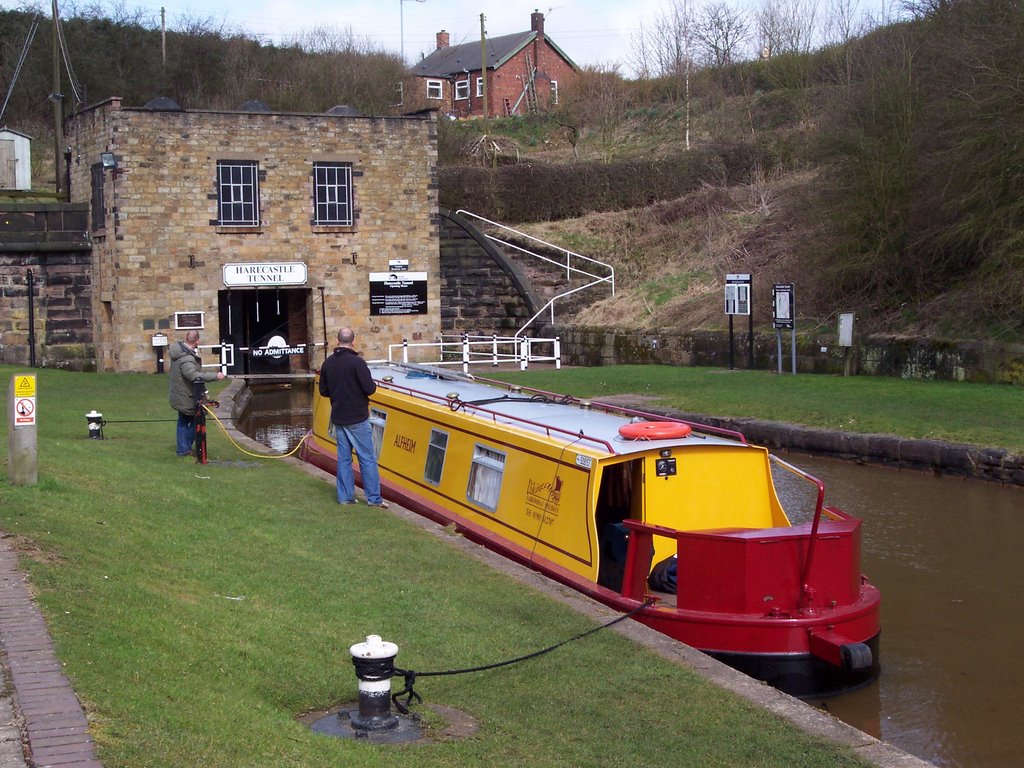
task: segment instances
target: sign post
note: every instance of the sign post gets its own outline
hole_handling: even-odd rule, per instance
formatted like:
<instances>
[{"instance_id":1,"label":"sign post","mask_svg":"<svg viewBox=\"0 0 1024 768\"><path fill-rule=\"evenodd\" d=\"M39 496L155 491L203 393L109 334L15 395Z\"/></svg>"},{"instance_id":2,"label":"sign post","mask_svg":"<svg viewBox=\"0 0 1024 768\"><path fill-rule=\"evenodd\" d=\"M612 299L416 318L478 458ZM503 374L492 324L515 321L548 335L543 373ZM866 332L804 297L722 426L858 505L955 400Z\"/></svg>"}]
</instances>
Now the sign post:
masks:
<instances>
[{"instance_id":1,"label":"sign post","mask_svg":"<svg viewBox=\"0 0 1024 768\"><path fill-rule=\"evenodd\" d=\"M797 367L796 356L795 318L794 284L774 284L773 289L773 325L776 330L777 352L777 365L778 373L782 374L782 328L788 328L791 332L791 358L792 372L795 376Z\"/></svg>"},{"instance_id":2,"label":"sign post","mask_svg":"<svg viewBox=\"0 0 1024 768\"><path fill-rule=\"evenodd\" d=\"M729 317L729 370L734 369L734 347L733 316L738 315L748 315L749 337L749 368L753 370L753 324L751 308L751 275L748 273L726 274L725 297L725 312Z\"/></svg>"},{"instance_id":3,"label":"sign post","mask_svg":"<svg viewBox=\"0 0 1024 768\"><path fill-rule=\"evenodd\" d=\"M36 403L36 374L15 374L11 379L7 408L9 416L8 429L8 475L12 485L36 485L38 480L37 436L36 425L37 414Z\"/></svg>"}]
</instances>

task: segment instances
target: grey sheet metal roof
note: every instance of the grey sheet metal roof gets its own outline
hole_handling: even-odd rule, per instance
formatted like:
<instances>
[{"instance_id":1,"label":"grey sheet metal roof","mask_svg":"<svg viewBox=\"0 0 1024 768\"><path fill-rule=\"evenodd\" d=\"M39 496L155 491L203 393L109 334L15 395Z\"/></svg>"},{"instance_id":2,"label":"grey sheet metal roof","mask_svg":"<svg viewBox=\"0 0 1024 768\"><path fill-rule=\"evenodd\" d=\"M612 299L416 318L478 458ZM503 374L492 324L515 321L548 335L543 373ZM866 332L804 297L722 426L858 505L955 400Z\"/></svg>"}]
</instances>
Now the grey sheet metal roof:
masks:
<instances>
[{"instance_id":1,"label":"grey sheet metal roof","mask_svg":"<svg viewBox=\"0 0 1024 768\"><path fill-rule=\"evenodd\" d=\"M412 68L413 75L423 77L448 77L471 71L480 71L482 61L480 41L441 48L428 55ZM536 31L528 31L486 39L487 69L496 69L536 38ZM579 68L550 38L545 37L546 42L575 69Z\"/></svg>"},{"instance_id":2,"label":"grey sheet metal roof","mask_svg":"<svg viewBox=\"0 0 1024 768\"><path fill-rule=\"evenodd\" d=\"M529 394L515 395L506 388L498 388L451 371L444 371L439 378L429 374L438 369L427 366L404 366L370 362L372 377L381 385L385 376L391 376L396 390L433 403L445 403L449 394L456 394L465 405L463 411L497 423L534 431L597 451L604 451L603 442L611 447L613 454L623 455L648 451L653 448L678 447L713 444L742 447L741 443L724 437L695 431L690 437L665 440L628 440L619 435L618 428L631 421L630 417L606 412L598 408L583 410L578 405L529 398ZM483 403L475 407L472 402L506 396L507 400ZM562 430L551 434L545 427ZM580 439L580 433L586 434L587 439Z\"/></svg>"}]
</instances>

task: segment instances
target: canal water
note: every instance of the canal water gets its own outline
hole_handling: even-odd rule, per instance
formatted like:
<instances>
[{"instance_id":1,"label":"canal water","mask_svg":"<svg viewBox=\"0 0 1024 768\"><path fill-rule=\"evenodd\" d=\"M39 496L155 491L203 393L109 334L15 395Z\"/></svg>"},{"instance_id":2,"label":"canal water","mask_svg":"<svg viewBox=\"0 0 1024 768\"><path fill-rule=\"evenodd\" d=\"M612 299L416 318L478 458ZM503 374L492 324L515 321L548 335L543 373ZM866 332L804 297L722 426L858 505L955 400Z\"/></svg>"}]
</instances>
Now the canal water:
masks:
<instances>
[{"instance_id":1,"label":"canal water","mask_svg":"<svg viewBox=\"0 0 1024 768\"><path fill-rule=\"evenodd\" d=\"M1024 579L1024 490L985 483L784 453L779 456L824 481L827 502L863 519L863 570L882 593L881 678L866 689L810 704L826 709L841 720L939 766L963 768L1016 768L1024 763ZM311 424L310 386L298 384L293 388L258 391L239 429L277 451L291 450ZM805 484L784 473L778 477L779 493L787 507L814 508Z\"/></svg>"}]
</instances>

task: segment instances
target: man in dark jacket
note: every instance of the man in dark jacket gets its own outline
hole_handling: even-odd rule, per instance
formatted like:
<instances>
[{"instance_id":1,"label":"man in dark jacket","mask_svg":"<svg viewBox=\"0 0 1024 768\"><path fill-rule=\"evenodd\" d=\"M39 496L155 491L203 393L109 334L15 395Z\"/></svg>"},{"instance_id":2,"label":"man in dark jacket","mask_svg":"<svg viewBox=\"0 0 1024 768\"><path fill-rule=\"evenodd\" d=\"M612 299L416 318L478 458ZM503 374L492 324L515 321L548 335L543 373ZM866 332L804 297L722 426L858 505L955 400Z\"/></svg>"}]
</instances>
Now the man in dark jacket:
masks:
<instances>
[{"instance_id":1,"label":"man in dark jacket","mask_svg":"<svg viewBox=\"0 0 1024 768\"><path fill-rule=\"evenodd\" d=\"M193 382L199 380L204 382L225 379L225 374L221 372L203 371L199 355L196 351L201 336L197 330L188 330L184 340L172 345L169 353L171 361L169 391L170 404L178 413L176 440L176 450L179 457L192 454L196 431L195 416L195 403L193 391Z\"/></svg>"},{"instance_id":2,"label":"man in dark jacket","mask_svg":"<svg viewBox=\"0 0 1024 768\"><path fill-rule=\"evenodd\" d=\"M354 332L346 327L337 332L338 346L321 367L319 389L321 396L329 398L331 403L331 418L337 443L336 491L339 504L356 504L352 454L354 450L358 460L363 487L368 506L388 507L382 498L378 465L374 449L372 429L369 419L369 398L377 389L366 362L353 350Z\"/></svg>"}]
</instances>

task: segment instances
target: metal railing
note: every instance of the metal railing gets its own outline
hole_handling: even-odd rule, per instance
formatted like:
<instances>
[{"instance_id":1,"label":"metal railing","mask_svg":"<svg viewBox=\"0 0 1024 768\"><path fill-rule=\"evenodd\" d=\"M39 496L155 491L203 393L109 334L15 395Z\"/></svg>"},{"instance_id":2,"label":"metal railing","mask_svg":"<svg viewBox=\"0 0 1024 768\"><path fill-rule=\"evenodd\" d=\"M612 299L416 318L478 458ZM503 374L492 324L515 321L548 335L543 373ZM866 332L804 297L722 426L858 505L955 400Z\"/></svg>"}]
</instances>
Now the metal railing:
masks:
<instances>
[{"instance_id":1,"label":"metal railing","mask_svg":"<svg viewBox=\"0 0 1024 768\"><path fill-rule=\"evenodd\" d=\"M389 344L387 362L392 363L399 362L403 364L421 363L439 366L462 366L463 371L468 373L470 366L487 364L495 367L505 364L515 364L522 370L527 369L530 363L553 362L556 368L561 368L560 338L533 338L522 336L509 337L489 336L472 336L464 333L458 340L429 342L410 342L406 339L400 344Z\"/></svg>"},{"instance_id":2,"label":"metal railing","mask_svg":"<svg viewBox=\"0 0 1024 768\"><path fill-rule=\"evenodd\" d=\"M517 337L546 311L550 311L550 322L554 324L554 306L556 302L580 291L606 282L611 288L611 296L615 296L615 280L614 267L604 262L588 257L465 210L460 208L455 214L479 221L564 254L564 262L557 261L485 232L485 236L491 240L524 255L537 259L565 270L566 280L571 280L574 274L590 280L590 282L557 295L548 302L515 333Z\"/></svg>"}]
</instances>

